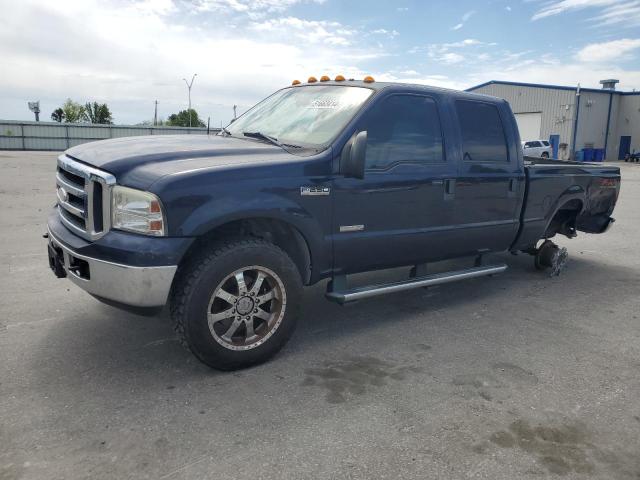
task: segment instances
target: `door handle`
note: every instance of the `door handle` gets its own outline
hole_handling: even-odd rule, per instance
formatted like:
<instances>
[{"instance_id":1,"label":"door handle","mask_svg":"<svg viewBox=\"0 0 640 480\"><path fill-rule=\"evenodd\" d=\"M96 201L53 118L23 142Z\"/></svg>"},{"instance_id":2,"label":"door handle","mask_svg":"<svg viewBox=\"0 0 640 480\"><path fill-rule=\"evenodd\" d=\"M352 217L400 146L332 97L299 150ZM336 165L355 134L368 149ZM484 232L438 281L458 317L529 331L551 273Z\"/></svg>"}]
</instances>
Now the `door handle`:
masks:
<instances>
[{"instance_id":1,"label":"door handle","mask_svg":"<svg viewBox=\"0 0 640 480\"><path fill-rule=\"evenodd\" d=\"M514 197L518 189L518 180L515 178L510 178L509 181L508 196L510 197Z\"/></svg>"},{"instance_id":2,"label":"door handle","mask_svg":"<svg viewBox=\"0 0 640 480\"><path fill-rule=\"evenodd\" d=\"M445 179L444 182L444 199L446 200L450 200L454 198L455 196L455 188L456 180L454 179Z\"/></svg>"}]
</instances>

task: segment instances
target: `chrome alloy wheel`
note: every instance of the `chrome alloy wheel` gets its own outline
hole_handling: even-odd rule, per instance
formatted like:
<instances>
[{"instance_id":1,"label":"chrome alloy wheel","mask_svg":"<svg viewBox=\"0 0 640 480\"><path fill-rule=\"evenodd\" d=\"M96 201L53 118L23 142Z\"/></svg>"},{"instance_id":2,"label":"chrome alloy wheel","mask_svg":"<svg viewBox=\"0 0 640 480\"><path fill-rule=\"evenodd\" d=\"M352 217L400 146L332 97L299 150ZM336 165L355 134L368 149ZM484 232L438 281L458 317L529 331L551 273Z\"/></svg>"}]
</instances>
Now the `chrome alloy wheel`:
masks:
<instances>
[{"instance_id":1,"label":"chrome alloy wheel","mask_svg":"<svg viewBox=\"0 0 640 480\"><path fill-rule=\"evenodd\" d=\"M269 339L279 327L283 319L286 307L286 292L283 282L276 273L265 267L253 265L237 270L229 275L215 288L209 302L207 311L209 330L216 341L222 346L231 350L248 350L259 346Z\"/></svg>"}]
</instances>

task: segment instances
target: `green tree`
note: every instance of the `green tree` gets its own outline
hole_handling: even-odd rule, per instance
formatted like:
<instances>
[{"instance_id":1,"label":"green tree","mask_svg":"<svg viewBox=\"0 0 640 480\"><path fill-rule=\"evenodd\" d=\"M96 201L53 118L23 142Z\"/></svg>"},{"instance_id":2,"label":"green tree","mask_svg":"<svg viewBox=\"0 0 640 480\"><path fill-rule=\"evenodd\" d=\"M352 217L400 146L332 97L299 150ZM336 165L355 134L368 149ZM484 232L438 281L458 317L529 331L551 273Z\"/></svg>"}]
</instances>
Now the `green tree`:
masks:
<instances>
[{"instance_id":1,"label":"green tree","mask_svg":"<svg viewBox=\"0 0 640 480\"><path fill-rule=\"evenodd\" d=\"M67 123L75 123L83 121L86 119L86 114L85 107L78 103L73 101L69 97L62 107L63 112L64 116L64 121Z\"/></svg>"},{"instance_id":2,"label":"green tree","mask_svg":"<svg viewBox=\"0 0 640 480\"><path fill-rule=\"evenodd\" d=\"M100 104L96 102L87 102L84 107L85 113L85 120L93 124L113 124L112 115L106 103Z\"/></svg>"},{"instance_id":3,"label":"green tree","mask_svg":"<svg viewBox=\"0 0 640 480\"><path fill-rule=\"evenodd\" d=\"M57 108L52 112L51 117L52 120L61 123L65 117L65 114L63 109L61 108Z\"/></svg>"},{"instance_id":4,"label":"green tree","mask_svg":"<svg viewBox=\"0 0 640 480\"><path fill-rule=\"evenodd\" d=\"M173 126L190 127L190 115L191 117L191 126L196 127L204 127L206 126L202 120L199 117L195 109L181 111L176 114L173 114L169 116L165 124L169 126Z\"/></svg>"}]
</instances>

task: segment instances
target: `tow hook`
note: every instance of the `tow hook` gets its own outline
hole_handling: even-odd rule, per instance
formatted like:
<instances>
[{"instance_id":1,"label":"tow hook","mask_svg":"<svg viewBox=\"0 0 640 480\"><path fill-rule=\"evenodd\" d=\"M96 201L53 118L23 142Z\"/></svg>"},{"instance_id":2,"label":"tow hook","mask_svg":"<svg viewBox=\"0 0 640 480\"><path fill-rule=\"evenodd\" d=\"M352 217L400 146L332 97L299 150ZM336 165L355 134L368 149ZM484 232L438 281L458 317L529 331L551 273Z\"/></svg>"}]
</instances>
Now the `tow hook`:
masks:
<instances>
[{"instance_id":1,"label":"tow hook","mask_svg":"<svg viewBox=\"0 0 640 480\"><path fill-rule=\"evenodd\" d=\"M536 269L541 270L549 269L549 276L551 277L558 276L566 267L568 259L568 250L564 247L560 247L550 240L545 240L537 250L535 254L534 262Z\"/></svg>"}]
</instances>

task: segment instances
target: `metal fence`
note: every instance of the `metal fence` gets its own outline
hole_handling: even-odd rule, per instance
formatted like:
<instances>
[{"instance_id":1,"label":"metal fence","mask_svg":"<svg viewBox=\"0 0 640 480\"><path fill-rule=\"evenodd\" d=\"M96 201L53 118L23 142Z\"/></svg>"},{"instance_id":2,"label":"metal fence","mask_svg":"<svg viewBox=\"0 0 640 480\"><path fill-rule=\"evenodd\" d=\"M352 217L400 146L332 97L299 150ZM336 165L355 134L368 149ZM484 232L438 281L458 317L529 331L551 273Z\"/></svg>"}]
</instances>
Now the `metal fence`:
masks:
<instances>
[{"instance_id":1,"label":"metal fence","mask_svg":"<svg viewBox=\"0 0 640 480\"><path fill-rule=\"evenodd\" d=\"M122 125L100 125L69 123L45 122L25 122L5 120L0 120L0 150L63 150L83 143L112 138L146 135L203 134L207 134L207 128L126 126ZM211 129L210 132L216 132L220 129Z\"/></svg>"}]
</instances>

